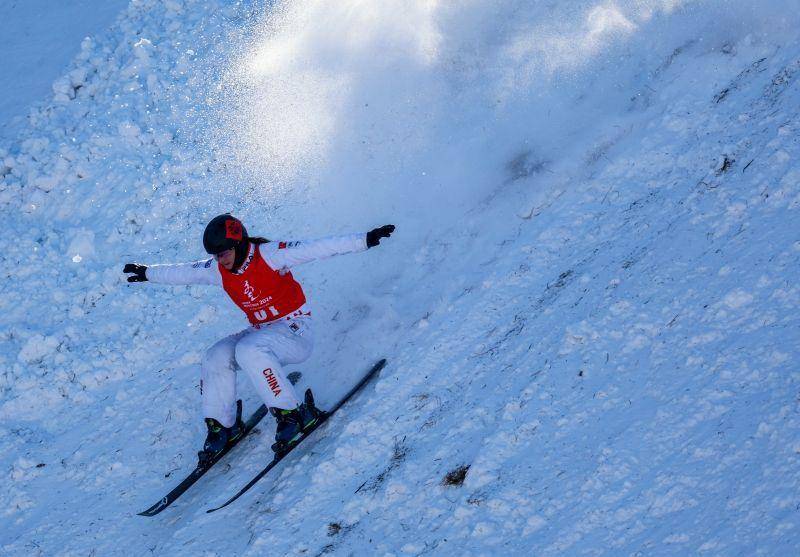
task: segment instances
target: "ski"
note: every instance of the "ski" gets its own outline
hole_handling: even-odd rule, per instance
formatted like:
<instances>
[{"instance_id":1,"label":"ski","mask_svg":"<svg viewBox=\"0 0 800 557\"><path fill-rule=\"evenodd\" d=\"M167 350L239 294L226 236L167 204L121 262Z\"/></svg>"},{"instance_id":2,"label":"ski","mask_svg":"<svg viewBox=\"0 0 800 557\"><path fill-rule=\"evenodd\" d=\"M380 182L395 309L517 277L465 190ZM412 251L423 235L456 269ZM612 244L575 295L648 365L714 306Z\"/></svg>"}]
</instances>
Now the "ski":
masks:
<instances>
[{"instance_id":1,"label":"ski","mask_svg":"<svg viewBox=\"0 0 800 557\"><path fill-rule=\"evenodd\" d=\"M245 493L273 468L295 448L307 438L318 428L323 424L341 407L381 370L386 364L386 359L382 359L375 363L372 367L351 390L340 399L330 410L323 412L317 422L312 428L305 432L299 440L286 451L282 453L274 455L273 460L236 494L220 506L207 510L207 513L215 512L229 505Z\"/></svg>"},{"instance_id":2,"label":"ski","mask_svg":"<svg viewBox=\"0 0 800 557\"><path fill-rule=\"evenodd\" d=\"M245 424L242 435L229 445L220 453L210 461L204 464L199 464L184 480L162 499L145 511L137 514L144 516L153 516L159 513L171 504L201 477L255 427L268 412L267 406L261 405ZM296 385L302 376L301 371L294 371L287 376L292 385ZM242 411L242 400L237 400L237 420L240 419Z\"/></svg>"},{"instance_id":3,"label":"ski","mask_svg":"<svg viewBox=\"0 0 800 557\"><path fill-rule=\"evenodd\" d=\"M164 510L176 500L196 482L246 436L261 420L268 412L267 407L262 404L250 417L245 424L244 430L241 435L213 457L207 462L203 464L199 463L196 467L186 478L164 497L145 511L138 513L141 516L154 516ZM241 416L241 400L237 402L237 414Z\"/></svg>"}]
</instances>

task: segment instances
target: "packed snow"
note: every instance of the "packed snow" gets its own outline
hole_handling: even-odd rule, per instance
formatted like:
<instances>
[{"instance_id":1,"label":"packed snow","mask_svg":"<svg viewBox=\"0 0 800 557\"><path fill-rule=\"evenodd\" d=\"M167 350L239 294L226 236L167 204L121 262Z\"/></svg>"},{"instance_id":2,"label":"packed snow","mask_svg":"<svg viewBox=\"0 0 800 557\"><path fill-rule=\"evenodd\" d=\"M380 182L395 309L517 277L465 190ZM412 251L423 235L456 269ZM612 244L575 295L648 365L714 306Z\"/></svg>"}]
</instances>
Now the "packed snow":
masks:
<instances>
[{"instance_id":1,"label":"packed snow","mask_svg":"<svg viewBox=\"0 0 800 557\"><path fill-rule=\"evenodd\" d=\"M0 204L6 225L0 309L0 553L7 555L794 555L800 545L800 164L800 11L795 1L653 0L526 2L142 0L116 3L84 0L62 23L58 54L72 61L22 67L11 56L36 57L47 41L32 8L0 43L15 97L1 107ZM389 362L378 378L240 500L210 515L271 459L271 418L174 504L154 518L138 517L192 469L205 434L198 389L200 357L215 340L248 326L243 316L217 288L127 284L122 265L192 261L204 257L201 234L208 219L227 210L243 219L251 233L285 241L397 225L397 232L375 249L312 264L296 270L315 309L316 354L299 368L322 408L336 400L381 356ZM246 414L261 402L244 376L239 383Z\"/></svg>"}]
</instances>

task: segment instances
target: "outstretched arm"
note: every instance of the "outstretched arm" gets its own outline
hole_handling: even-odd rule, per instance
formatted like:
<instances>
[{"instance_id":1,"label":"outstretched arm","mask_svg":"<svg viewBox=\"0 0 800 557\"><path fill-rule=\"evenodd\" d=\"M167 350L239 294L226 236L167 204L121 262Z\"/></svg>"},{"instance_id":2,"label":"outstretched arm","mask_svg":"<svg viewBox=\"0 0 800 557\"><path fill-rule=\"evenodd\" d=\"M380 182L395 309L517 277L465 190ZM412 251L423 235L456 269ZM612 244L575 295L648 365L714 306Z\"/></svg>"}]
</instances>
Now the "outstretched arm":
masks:
<instances>
[{"instance_id":1,"label":"outstretched arm","mask_svg":"<svg viewBox=\"0 0 800 557\"><path fill-rule=\"evenodd\" d=\"M127 278L128 282L137 282L148 281L161 284L180 285L221 285L221 277L217 264L211 259L189 263L156 265L147 266L129 263L124 266L123 273L133 273Z\"/></svg>"},{"instance_id":2,"label":"outstretched arm","mask_svg":"<svg viewBox=\"0 0 800 557\"><path fill-rule=\"evenodd\" d=\"M290 268L305 263L337 255L359 252L378 245L380 238L389 236L394 230L394 225L388 225L370 232L325 238L317 240L289 242L272 242L261 245L261 253L267 263L274 269Z\"/></svg>"}]
</instances>

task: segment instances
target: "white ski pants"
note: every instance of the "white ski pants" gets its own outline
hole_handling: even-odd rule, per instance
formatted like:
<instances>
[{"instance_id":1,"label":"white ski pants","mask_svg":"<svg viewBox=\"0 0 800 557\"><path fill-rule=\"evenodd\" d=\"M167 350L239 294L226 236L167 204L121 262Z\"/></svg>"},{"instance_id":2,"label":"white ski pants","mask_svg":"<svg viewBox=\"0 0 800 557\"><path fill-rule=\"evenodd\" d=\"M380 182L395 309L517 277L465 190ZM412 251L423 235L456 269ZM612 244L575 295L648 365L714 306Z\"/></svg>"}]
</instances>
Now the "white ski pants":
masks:
<instances>
[{"instance_id":1,"label":"white ski pants","mask_svg":"<svg viewBox=\"0 0 800 557\"><path fill-rule=\"evenodd\" d=\"M308 359L313 349L313 339L309 317L301 317L290 320L281 320L256 328L252 327L222 339L208 349L202 362L201 392L204 416L213 418L228 428L234 424L236 416L236 369L242 369L247 373L266 406L292 410L301 402L283 370L283 365L300 363Z\"/></svg>"}]
</instances>

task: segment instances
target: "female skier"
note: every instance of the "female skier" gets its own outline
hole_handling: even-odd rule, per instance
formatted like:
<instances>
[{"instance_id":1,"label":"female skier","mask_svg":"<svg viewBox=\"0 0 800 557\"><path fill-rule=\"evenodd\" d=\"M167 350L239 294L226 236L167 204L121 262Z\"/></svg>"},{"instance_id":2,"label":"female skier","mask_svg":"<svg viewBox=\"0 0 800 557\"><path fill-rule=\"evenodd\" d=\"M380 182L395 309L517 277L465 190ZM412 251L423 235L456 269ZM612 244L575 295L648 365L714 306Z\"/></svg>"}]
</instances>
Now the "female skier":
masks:
<instances>
[{"instance_id":1,"label":"female skier","mask_svg":"<svg viewBox=\"0 0 800 557\"><path fill-rule=\"evenodd\" d=\"M396 227L386 225L368 232L311 241L273 242L260 237L250 237L241 221L228 213L213 218L204 230L203 245L212 258L192 263L148 266L131 263L125 264L123 272L130 274L128 282L150 282L175 285L204 284L221 286L248 317L251 327L220 340L208 349L202 362L201 390L203 411L208 432L199 460L210 459L241 434L244 424L237 417L236 388L236 365L248 374L257 391L278 422L273 450L280 452L287 450L301 437L302 433L316 423L320 411L301 402L283 371L283 365L301 363L311 356L313 345L311 314L303 289L288 270L297 265L335 255L357 252L379 245L380 239L389 237Z\"/></svg>"}]
</instances>

